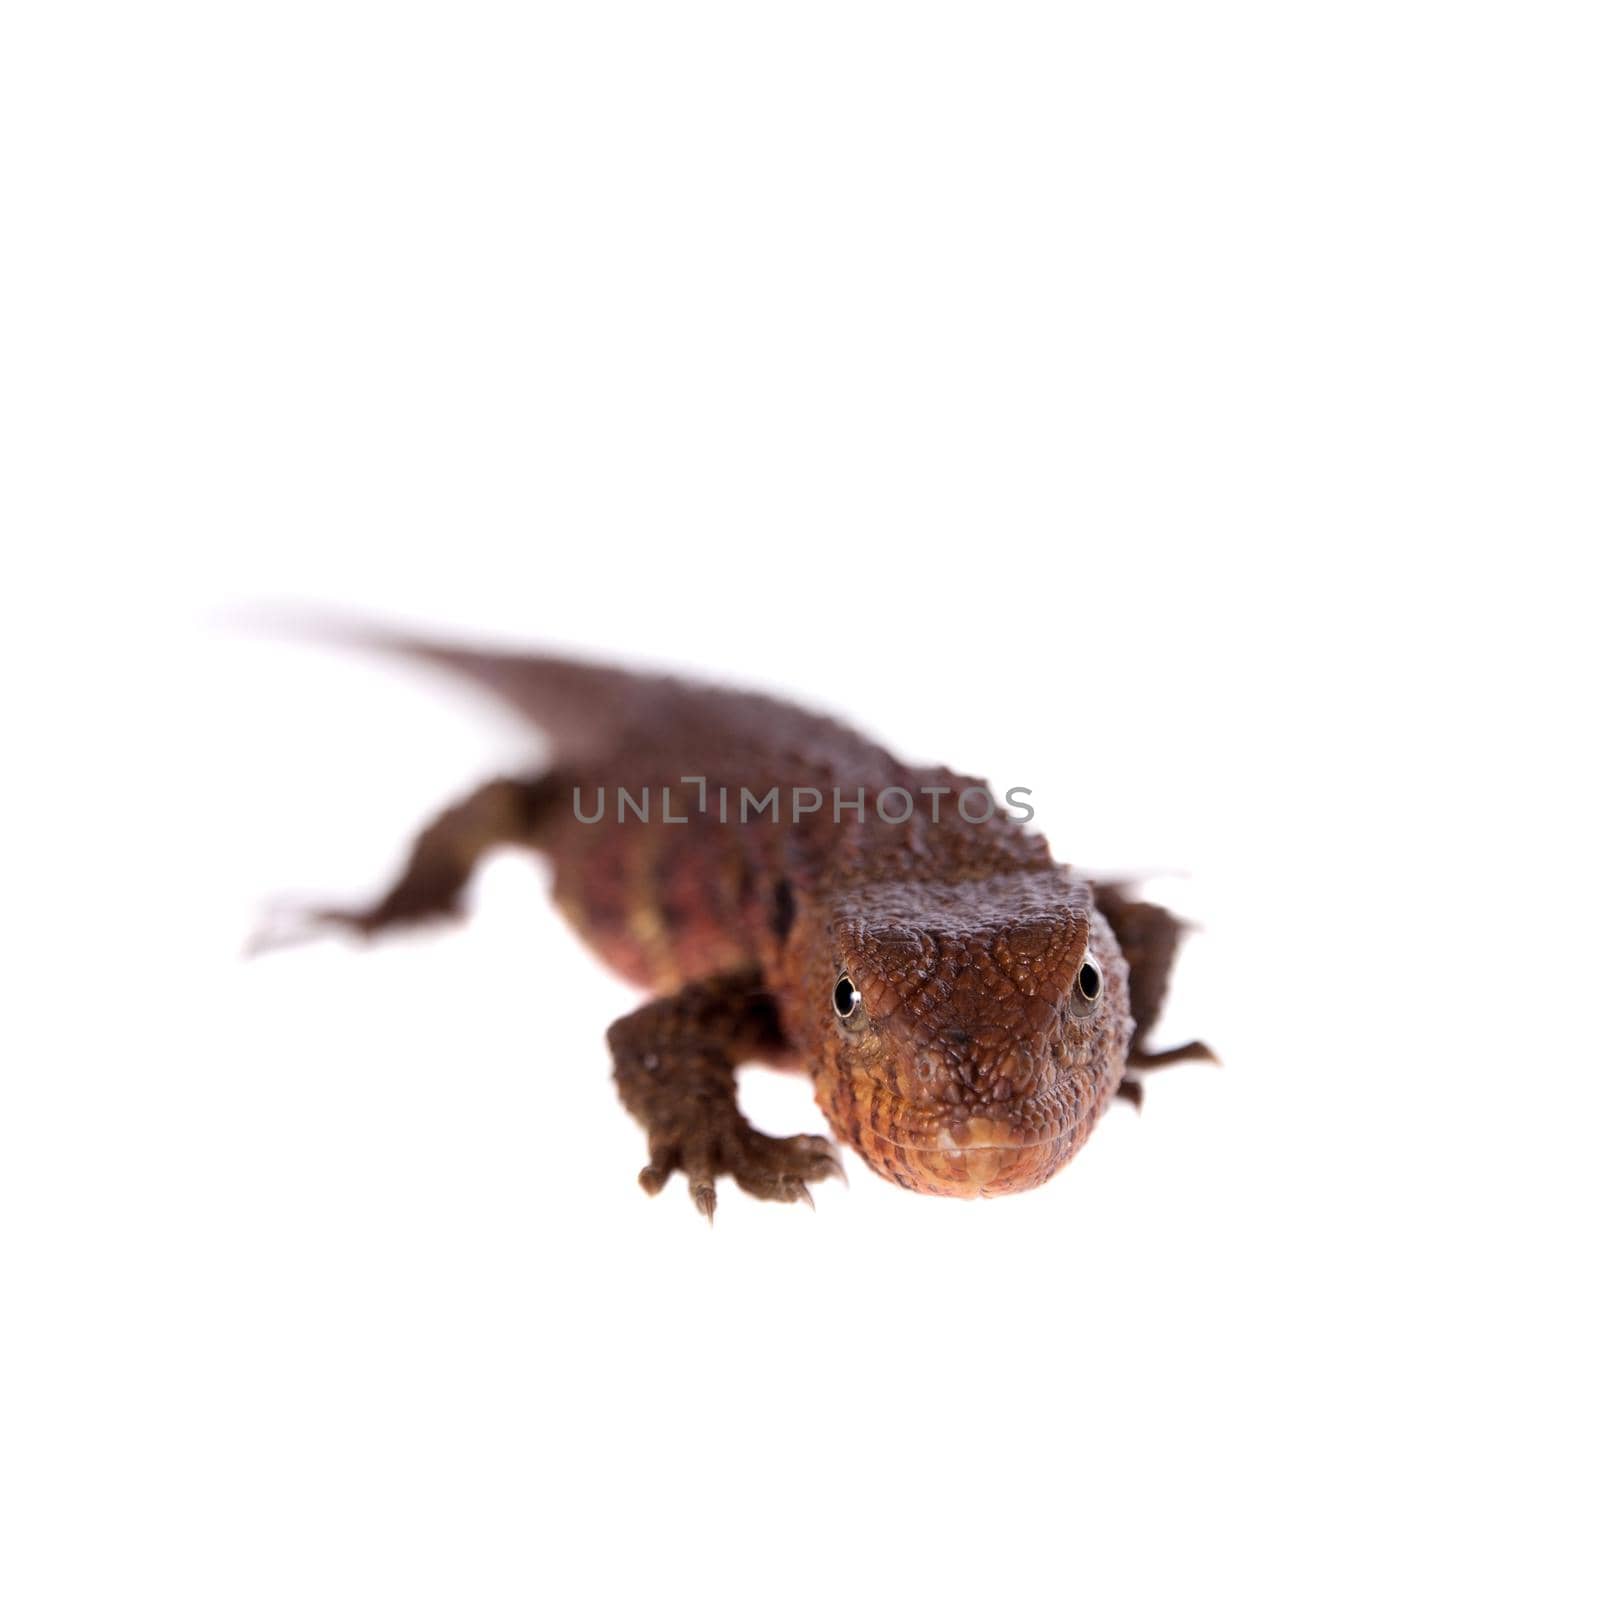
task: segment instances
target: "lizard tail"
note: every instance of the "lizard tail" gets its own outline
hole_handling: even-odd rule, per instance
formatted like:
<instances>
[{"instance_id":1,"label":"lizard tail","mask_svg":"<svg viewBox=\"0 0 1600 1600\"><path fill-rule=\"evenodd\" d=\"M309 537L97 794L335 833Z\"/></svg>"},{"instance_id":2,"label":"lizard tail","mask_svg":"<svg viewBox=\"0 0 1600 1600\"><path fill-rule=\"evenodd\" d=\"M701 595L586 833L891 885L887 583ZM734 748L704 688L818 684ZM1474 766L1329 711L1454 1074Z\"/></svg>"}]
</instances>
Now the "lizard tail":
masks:
<instances>
[{"instance_id":1,"label":"lizard tail","mask_svg":"<svg viewBox=\"0 0 1600 1600\"><path fill-rule=\"evenodd\" d=\"M658 682L629 672L548 654L474 648L333 612L300 608L250 613L236 619L257 632L385 655L435 668L478 687L549 736L559 757L568 758L606 747L619 729L638 715L641 699Z\"/></svg>"}]
</instances>

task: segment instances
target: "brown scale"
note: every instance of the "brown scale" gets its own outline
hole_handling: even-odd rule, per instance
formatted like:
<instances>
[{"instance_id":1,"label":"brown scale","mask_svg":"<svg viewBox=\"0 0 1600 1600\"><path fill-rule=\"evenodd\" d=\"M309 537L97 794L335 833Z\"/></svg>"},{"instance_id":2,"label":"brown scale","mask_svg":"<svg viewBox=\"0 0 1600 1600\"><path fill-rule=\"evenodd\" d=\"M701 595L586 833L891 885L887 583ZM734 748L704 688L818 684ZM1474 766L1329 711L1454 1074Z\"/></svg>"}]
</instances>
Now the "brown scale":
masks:
<instances>
[{"instance_id":1,"label":"brown scale","mask_svg":"<svg viewBox=\"0 0 1600 1600\"><path fill-rule=\"evenodd\" d=\"M1140 1099L1139 1070L1211 1054L1197 1042L1152 1054L1143 1045L1161 1005L1182 927L1169 913L1111 885L1096 887L1053 862L1043 841L1000 813L970 824L956 810L958 792L983 785L942 769L913 769L838 723L772 699L546 657L469 651L372 634L356 641L457 671L496 693L546 732L553 762L535 777L496 779L442 814L418 839L396 885L367 910L311 912L309 922L371 933L457 912L474 866L496 844L538 849L554 863L556 899L577 930L615 970L657 996L613 1025L608 1035L620 1097L645 1128L650 1158L639 1179L653 1193L681 1169L697 1206L710 1217L720 1174L761 1198L809 1200L808 1183L841 1169L827 1140L759 1134L738 1111L734 1069L752 1059L805 1067L834 1133L886 1178L923 1194L998 1195L1038 1185L1066 1164L1115 1097ZM777 785L781 815L738 819L741 788L760 797ZM915 797L908 821L885 821L874 801L896 786ZM821 810L796 817L790 799L799 788L821 791ZM832 813L833 792L864 794L864 815ZM649 821L618 808L618 789L649 805ZM574 788L587 816L604 794L604 819L586 824L574 814ZM947 788L938 805L921 790Z\"/></svg>"}]
</instances>

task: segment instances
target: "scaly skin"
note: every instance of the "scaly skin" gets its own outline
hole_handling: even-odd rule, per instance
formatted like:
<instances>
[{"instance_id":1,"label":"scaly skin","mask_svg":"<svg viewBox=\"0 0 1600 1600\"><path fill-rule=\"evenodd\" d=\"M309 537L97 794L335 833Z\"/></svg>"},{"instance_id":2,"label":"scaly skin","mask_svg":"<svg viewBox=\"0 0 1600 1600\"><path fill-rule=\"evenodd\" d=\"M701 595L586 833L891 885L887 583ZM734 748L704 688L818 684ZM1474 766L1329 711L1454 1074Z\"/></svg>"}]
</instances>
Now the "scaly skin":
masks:
<instances>
[{"instance_id":1,"label":"scaly skin","mask_svg":"<svg viewBox=\"0 0 1600 1600\"><path fill-rule=\"evenodd\" d=\"M972 823L956 810L957 796L986 786L943 769L913 769L835 722L770 699L550 658L470 652L370 633L358 640L461 673L501 696L549 735L555 759L539 777L499 779L448 810L418 838L405 872L386 896L366 911L314 911L309 922L371 933L456 912L476 861L501 842L539 849L553 862L556 900L579 932L617 971L660 997L616 1023L608 1034L621 1097L647 1131L650 1159L639 1179L652 1193L682 1169L698 1208L711 1216L718 1174L767 1199L810 1199L806 1183L840 1170L824 1140L774 1138L754 1131L736 1107L734 1068L752 1058L808 1069L831 1128L880 1174L922 1194L1003 1195L1044 1182L1076 1152L1114 1096L1139 1097L1130 1069L1210 1055L1200 1044L1149 1056L1141 1046L1163 998L1180 926L1166 911L1072 877L1003 807ZM778 786L778 809L740 818L741 789L758 799ZM649 821L618 805L617 791L649 800ZM834 1003L841 977L859 997L845 1018Z\"/></svg>"}]
</instances>

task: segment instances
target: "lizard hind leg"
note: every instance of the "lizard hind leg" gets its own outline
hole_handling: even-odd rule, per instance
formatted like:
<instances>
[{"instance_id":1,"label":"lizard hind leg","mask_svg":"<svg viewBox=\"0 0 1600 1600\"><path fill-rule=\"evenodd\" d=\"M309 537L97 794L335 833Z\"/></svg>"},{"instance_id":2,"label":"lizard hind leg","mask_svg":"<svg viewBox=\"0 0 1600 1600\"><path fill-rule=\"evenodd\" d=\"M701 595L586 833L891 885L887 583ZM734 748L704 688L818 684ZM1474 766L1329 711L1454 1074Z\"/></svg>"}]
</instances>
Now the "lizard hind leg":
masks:
<instances>
[{"instance_id":1,"label":"lizard hind leg","mask_svg":"<svg viewBox=\"0 0 1600 1600\"><path fill-rule=\"evenodd\" d=\"M460 916L464 892L482 859L498 845L537 846L542 822L562 787L553 774L533 779L500 778L489 782L445 810L416 837L406 863L389 889L369 905L360 908L300 907L268 917L249 945L250 954L299 943L328 931L342 929L365 936Z\"/></svg>"},{"instance_id":2,"label":"lizard hind leg","mask_svg":"<svg viewBox=\"0 0 1600 1600\"><path fill-rule=\"evenodd\" d=\"M695 1206L710 1221L716 1206L716 1177L726 1175L756 1198L811 1204L808 1183L844 1173L828 1140L812 1135L774 1137L754 1129L738 1108L733 1070L741 1060L783 1053L785 1043L775 1011L755 972L695 981L669 996L652 1001L614 1023L608 1033L617 1086L625 1107L645 1129L650 1159L638 1179L648 1193L657 1194L674 1171L683 1170Z\"/></svg>"}]
</instances>

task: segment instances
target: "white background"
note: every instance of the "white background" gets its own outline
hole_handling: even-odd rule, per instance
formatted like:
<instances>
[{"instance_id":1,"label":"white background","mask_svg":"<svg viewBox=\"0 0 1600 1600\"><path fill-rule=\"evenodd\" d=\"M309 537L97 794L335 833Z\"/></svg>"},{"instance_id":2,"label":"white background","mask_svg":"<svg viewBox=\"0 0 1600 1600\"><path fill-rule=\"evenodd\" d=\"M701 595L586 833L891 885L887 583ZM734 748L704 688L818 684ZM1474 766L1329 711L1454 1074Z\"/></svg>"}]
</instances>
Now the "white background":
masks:
<instances>
[{"instance_id":1,"label":"white background","mask_svg":"<svg viewBox=\"0 0 1600 1600\"><path fill-rule=\"evenodd\" d=\"M1593 1592L1596 1433L1593 662L1597 320L1595 33L1580 5L652 6L80 5L9 5L0 34L6 905L0 1147L0 1585L9 1596L1003 1593ZM1183 959L1166 1037L1207 1036L1227 1060L1152 1080L1143 1117L1118 1106L1064 1175L1024 1198L968 1205L903 1195L859 1164L807 1214L727 1195L709 1232L677 1184L651 1201L633 1183L643 1144L610 1088L602 1030L631 1001L559 924L531 861L493 862L465 929L365 952L329 945L245 965L237 950L274 894L367 895L432 808L537 748L465 693L384 666L250 638L220 618L290 600L750 681L840 711L904 752L1028 786L1063 860L1187 871L1160 888L1206 929ZM821 1127L802 1082L751 1075L745 1104L772 1131Z\"/></svg>"}]
</instances>

